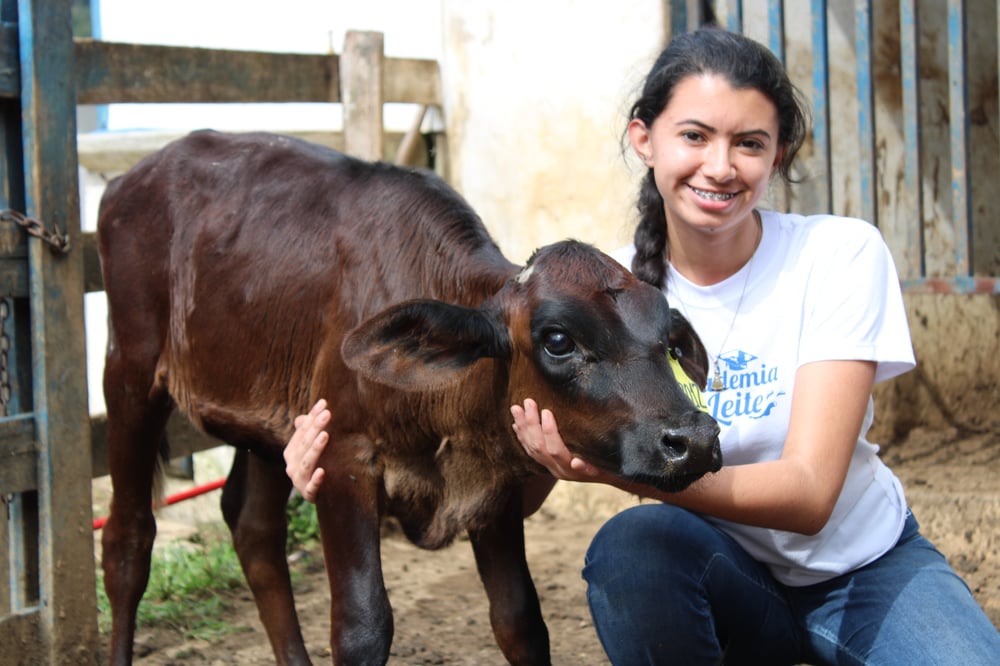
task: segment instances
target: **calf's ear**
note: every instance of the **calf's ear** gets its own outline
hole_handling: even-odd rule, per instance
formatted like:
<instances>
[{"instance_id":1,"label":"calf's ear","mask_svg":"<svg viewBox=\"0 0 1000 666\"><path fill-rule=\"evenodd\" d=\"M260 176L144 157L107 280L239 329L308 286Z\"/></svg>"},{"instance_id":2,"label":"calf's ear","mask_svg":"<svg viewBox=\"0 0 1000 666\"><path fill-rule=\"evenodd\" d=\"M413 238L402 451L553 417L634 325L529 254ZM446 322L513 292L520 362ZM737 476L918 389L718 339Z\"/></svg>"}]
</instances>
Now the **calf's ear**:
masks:
<instances>
[{"instance_id":1,"label":"calf's ear","mask_svg":"<svg viewBox=\"0 0 1000 666\"><path fill-rule=\"evenodd\" d=\"M707 387L708 356L704 346L693 327L683 315L677 309L671 309L671 320L668 339L670 350L679 350L678 359L686 374L703 389Z\"/></svg>"},{"instance_id":2,"label":"calf's ear","mask_svg":"<svg viewBox=\"0 0 1000 666\"><path fill-rule=\"evenodd\" d=\"M390 307L363 322L347 335L340 350L347 366L369 380L404 390L416 390L441 388L460 380L474 363L481 358L509 358L511 345L506 328L480 310L433 300L412 300Z\"/></svg>"}]
</instances>

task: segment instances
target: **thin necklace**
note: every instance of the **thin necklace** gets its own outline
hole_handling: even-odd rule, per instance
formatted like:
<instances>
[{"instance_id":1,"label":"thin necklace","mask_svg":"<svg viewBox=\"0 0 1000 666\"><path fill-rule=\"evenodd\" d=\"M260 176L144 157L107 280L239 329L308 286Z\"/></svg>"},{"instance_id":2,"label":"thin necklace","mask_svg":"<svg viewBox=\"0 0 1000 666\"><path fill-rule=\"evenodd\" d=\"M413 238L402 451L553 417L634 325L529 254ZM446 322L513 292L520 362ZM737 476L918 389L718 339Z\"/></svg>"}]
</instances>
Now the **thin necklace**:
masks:
<instances>
[{"instance_id":1,"label":"thin necklace","mask_svg":"<svg viewBox=\"0 0 1000 666\"><path fill-rule=\"evenodd\" d=\"M719 363L720 356L723 352L729 337L733 330L741 307L752 270L753 261L762 238L762 222L758 212L755 208L752 213L757 226L757 236L752 253L747 263L747 272L732 320L725 336L713 361L714 374L710 387L713 391L721 391L725 389L725 384L722 378ZM680 296L679 289L674 293L682 308L686 318L690 321L686 306Z\"/></svg>"}]
</instances>

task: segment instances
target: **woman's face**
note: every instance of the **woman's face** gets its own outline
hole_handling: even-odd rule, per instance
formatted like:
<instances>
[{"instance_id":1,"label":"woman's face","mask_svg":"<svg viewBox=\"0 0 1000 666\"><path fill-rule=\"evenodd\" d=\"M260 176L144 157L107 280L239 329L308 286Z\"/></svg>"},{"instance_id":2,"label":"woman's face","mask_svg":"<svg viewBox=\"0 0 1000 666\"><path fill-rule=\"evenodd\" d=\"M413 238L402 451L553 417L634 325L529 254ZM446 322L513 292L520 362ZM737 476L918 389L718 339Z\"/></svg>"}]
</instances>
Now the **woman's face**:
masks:
<instances>
[{"instance_id":1,"label":"woman's face","mask_svg":"<svg viewBox=\"0 0 1000 666\"><path fill-rule=\"evenodd\" d=\"M649 128L641 120L633 120L628 127L631 144L642 160L653 169L656 185L664 200L668 224L680 224L705 233L733 230L742 223L751 221L752 210L767 190L769 179L780 159L777 109L767 97L755 89L734 89L726 79L718 75L694 75L683 79L675 86L671 100Z\"/></svg>"}]
</instances>

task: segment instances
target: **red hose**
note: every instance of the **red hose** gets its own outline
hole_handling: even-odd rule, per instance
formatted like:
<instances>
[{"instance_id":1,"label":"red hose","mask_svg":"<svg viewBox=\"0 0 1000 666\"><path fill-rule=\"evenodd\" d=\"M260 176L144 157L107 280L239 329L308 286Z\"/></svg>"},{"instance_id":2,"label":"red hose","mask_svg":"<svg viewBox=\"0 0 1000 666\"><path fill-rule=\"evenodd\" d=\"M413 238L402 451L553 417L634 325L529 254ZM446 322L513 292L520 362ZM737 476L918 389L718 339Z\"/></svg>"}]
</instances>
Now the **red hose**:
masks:
<instances>
[{"instance_id":1,"label":"red hose","mask_svg":"<svg viewBox=\"0 0 1000 666\"><path fill-rule=\"evenodd\" d=\"M157 508L174 504L212 491L221 488L225 483L227 479L223 478L218 480L188 489L169 496L161 503L157 504ZM107 521L107 517L98 518L93 521L93 530L102 529Z\"/></svg>"}]
</instances>

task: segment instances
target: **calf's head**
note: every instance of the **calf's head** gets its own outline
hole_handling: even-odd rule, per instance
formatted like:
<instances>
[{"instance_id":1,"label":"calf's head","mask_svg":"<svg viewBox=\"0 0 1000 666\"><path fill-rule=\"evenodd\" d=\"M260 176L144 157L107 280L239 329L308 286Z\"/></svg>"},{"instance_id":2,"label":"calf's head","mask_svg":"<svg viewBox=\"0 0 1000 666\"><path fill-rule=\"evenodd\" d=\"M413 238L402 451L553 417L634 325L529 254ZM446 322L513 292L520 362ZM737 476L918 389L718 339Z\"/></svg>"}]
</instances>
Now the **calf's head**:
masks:
<instances>
[{"instance_id":1,"label":"calf's head","mask_svg":"<svg viewBox=\"0 0 1000 666\"><path fill-rule=\"evenodd\" d=\"M436 389L461 381L480 358L494 358L506 372L506 394L496 396L505 416L507 406L532 398L556 415L561 436L572 451L607 471L672 492L721 467L718 424L692 402L671 369L671 355L698 386L705 386L707 355L692 327L676 310L671 310L660 291L640 281L610 257L585 244L567 241L539 249L525 268L476 309L432 300L409 301L389 308L361 324L345 340L342 350L347 365L369 379L405 390Z\"/></svg>"}]
</instances>

